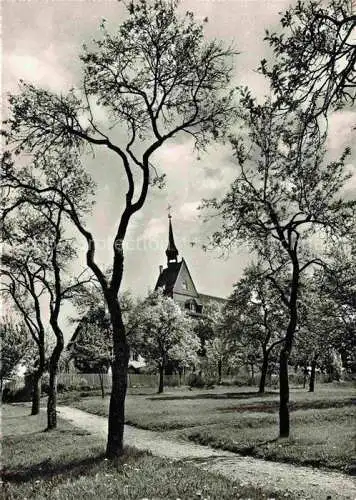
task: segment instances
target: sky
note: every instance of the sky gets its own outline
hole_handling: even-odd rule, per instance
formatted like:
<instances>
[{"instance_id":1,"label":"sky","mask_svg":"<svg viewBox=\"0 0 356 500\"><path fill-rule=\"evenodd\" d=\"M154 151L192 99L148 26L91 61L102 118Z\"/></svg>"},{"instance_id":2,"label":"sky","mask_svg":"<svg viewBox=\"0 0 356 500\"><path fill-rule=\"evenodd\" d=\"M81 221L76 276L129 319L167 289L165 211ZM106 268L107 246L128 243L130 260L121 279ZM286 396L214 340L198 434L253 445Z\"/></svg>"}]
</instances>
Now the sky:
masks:
<instances>
[{"instance_id":1,"label":"sky","mask_svg":"<svg viewBox=\"0 0 356 500\"><path fill-rule=\"evenodd\" d=\"M166 263L165 251L168 238L167 206L171 204L175 239L180 256L185 258L198 291L224 297L228 296L251 258L246 248L239 247L223 258L215 251L204 252L201 247L207 240L207 228L198 216L197 208L203 198L218 197L225 193L237 170L228 145L214 144L198 159L190 139L181 135L178 139L164 145L154 157L155 166L167 175L166 188L161 191L157 189L151 191L143 210L134 216L127 238L123 288L142 296L155 286L158 275L158 265ZM113 0L76 0L30 1L2 0L3 43L2 50L2 93L15 92L20 78L57 92L63 92L80 83L81 68L78 57L82 44L98 36L101 19L105 18L111 30L124 19L123 5ZM205 32L207 38L218 38L233 44L239 54L235 57L234 82L249 86L255 95L261 97L268 91L265 80L256 72L260 60L269 55L268 46L263 40L265 29L278 29L279 14L295 1L287 0L182 0L179 9L183 12L190 9L201 20L208 16ZM99 152L94 159L86 156L85 163L98 186L96 207L87 224L97 240L97 258L100 263L110 265L112 254L111 245L120 214L120 206L124 190L120 168L112 156ZM332 114L329 125L330 135L328 146L331 155L337 155L352 139L350 126L356 115L351 110ZM348 187L353 192L356 183Z\"/></svg>"}]
</instances>

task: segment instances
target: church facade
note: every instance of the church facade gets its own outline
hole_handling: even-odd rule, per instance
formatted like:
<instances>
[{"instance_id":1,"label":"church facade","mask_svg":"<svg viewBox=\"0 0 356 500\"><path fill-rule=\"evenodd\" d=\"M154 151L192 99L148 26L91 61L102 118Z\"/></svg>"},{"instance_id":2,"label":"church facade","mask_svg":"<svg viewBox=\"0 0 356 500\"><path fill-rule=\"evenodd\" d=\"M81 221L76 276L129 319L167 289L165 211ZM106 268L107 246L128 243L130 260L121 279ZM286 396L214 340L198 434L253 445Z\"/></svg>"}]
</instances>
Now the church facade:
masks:
<instances>
[{"instance_id":1,"label":"church facade","mask_svg":"<svg viewBox=\"0 0 356 500\"><path fill-rule=\"evenodd\" d=\"M178 257L179 253L175 244L172 225L172 218L169 214L168 241L168 246L166 251L167 263L167 267L160 266L158 279L154 290L162 287L165 294L173 299L180 307L188 312L190 316L199 318L204 315L204 309L209 303L213 303L221 309L225 305L227 300L223 298L205 294L198 292L190 273L187 263L183 257L179 262Z\"/></svg>"}]
</instances>

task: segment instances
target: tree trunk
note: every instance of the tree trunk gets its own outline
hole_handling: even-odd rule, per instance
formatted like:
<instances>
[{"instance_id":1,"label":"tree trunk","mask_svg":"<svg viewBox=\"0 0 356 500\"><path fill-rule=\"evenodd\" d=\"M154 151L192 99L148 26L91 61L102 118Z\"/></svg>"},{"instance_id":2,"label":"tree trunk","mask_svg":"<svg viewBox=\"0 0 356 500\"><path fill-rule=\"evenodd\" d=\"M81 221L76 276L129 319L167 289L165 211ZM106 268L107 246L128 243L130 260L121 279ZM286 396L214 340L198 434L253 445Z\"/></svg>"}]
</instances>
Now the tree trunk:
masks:
<instances>
[{"instance_id":1,"label":"tree trunk","mask_svg":"<svg viewBox=\"0 0 356 500\"><path fill-rule=\"evenodd\" d=\"M292 347L298 319L298 313L297 304L299 284L299 265L296 253L293 253L292 258L293 266L292 281L290 290L289 307L289 321L285 338L284 344L280 352L279 382L280 390L279 424L279 433L281 438L289 437L290 431L289 404L289 388L288 367L288 363Z\"/></svg>"},{"instance_id":2,"label":"tree trunk","mask_svg":"<svg viewBox=\"0 0 356 500\"><path fill-rule=\"evenodd\" d=\"M120 306L117 297L109 297L108 302L112 325L113 345L113 351L114 357L112 365L112 387L110 399L108 426L108 437L106 451L106 458L113 459L123 455L123 441L125 418L125 402L127 387L128 365L130 353L129 346L127 343L124 324L123 325Z\"/></svg>"},{"instance_id":3,"label":"tree trunk","mask_svg":"<svg viewBox=\"0 0 356 500\"><path fill-rule=\"evenodd\" d=\"M61 332L57 331L57 325L53 326L57 336L57 342L55 347L52 353L50 361L49 374L49 392L47 406L47 430L51 430L57 428L57 414L56 410L57 400L57 385L58 363L64 346L63 337Z\"/></svg>"},{"instance_id":4,"label":"tree trunk","mask_svg":"<svg viewBox=\"0 0 356 500\"><path fill-rule=\"evenodd\" d=\"M309 392L314 392L315 388L316 369L317 360L317 356L315 355L313 358L311 365L311 370L309 384Z\"/></svg>"},{"instance_id":5,"label":"tree trunk","mask_svg":"<svg viewBox=\"0 0 356 500\"><path fill-rule=\"evenodd\" d=\"M263 354L263 361L261 371L261 376L259 386L259 393L264 393L265 391L266 380L268 365L268 359L269 355L268 351L264 351Z\"/></svg>"},{"instance_id":6,"label":"tree trunk","mask_svg":"<svg viewBox=\"0 0 356 500\"><path fill-rule=\"evenodd\" d=\"M31 415L38 415L40 410L41 385L41 381L42 375L43 374L36 371L33 377L33 385L32 398Z\"/></svg>"},{"instance_id":7,"label":"tree trunk","mask_svg":"<svg viewBox=\"0 0 356 500\"><path fill-rule=\"evenodd\" d=\"M222 381L222 361L220 358L218 361L218 385L221 385Z\"/></svg>"},{"instance_id":8,"label":"tree trunk","mask_svg":"<svg viewBox=\"0 0 356 500\"><path fill-rule=\"evenodd\" d=\"M35 415L39 414L40 408L41 386L41 382L42 376L44 372L45 366L45 355L44 344L44 340L42 337L42 342L38 344L39 352L38 368L34 374L33 378L33 382L32 401L31 415Z\"/></svg>"},{"instance_id":9,"label":"tree trunk","mask_svg":"<svg viewBox=\"0 0 356 500\"><path fill-rule=\"evenodd\" d=\"M57 414L56 410L57 398L57 369L51 369L49 376L49 391L47 407L47 430L51 430L57 428Z\"/></svg>"},{"instance_id":10,"label":"tree trunk","mask_svg":"<svg viewBox=\"0 0 356 500\"><path fill-rule=\"evenodd\" d=\"M251 384L255 384L255 378L254 367L254 363L250 363L251 371Z\"/></svg>"},{"instance_id":11,"label":"tree trunk","mask_svg":"<svg viewBox=\"0 0 356 500\"><path fill-rule=\"evenodd\" d=\"M159 394L163 393L164 389L164 364L162 363L159 368L159 383L158 392Z\"/></svg>"},{"instance_id":12,"label":"tree trunk","mask_svg":"<svg viewBox=\"0 0 356 500\"><path fill-rule=\"evenodd\" d=\"M307 378L308 374L308 371L307 364L305 364L303 370L303 389L305 389L306 385Z\"/></svg>"},{"instance_id":13,"label":"tree trunk","mask_svg":"<svg viewBox=\"0 0 356 500\"><path fill-rule=\"evenodd\" d=\"M280 393L279 421L279 431L280 437L289 437L290 430L289 407L289 390L288 367L288 362L289 354L285 346L280 353L280 367L279 371Z\"/></svg>"}]
</instances>

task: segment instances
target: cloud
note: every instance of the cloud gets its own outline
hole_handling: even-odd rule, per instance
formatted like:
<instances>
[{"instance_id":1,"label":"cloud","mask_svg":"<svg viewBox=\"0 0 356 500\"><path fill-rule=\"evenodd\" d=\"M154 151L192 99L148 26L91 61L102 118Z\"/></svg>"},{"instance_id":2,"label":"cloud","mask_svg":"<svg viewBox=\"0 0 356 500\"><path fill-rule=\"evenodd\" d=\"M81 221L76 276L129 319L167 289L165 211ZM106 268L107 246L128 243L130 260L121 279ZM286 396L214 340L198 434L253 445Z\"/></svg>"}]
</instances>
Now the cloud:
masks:
<instances>
[{"instance_id":1,"label":"cloud","mask_svg":"<svg viewBox=\"0 0 356 500\"><path fill-rule=\"evenodd\" d=\"M162 219L158 218L153 218L148 221L148 222L145 229L142 234L142 238L145 239L150 240L154 240L158 238L167 232L167 228Z\"/></svg>"},{"instance_id":2,"label":"cloud","mask_svg":"<svg viewBox=\"0 0 356 500\"><path fill-rule=\"evenodd\" d=\"M198 201L187 202L182 205L179 210L179 214L182 219L193 221L191 220L196 220L198 215L198 207L200 204L200 200L196 200Z\"/></svg>"},{"instance_id":3,"label":"cloud","mask_svg":"<svg viewBox=\"0 0 356 500\"><path fill-rule=\"evenodd\" d=\"M343 148L353 143L355 139L355 135L356 111L341 110L343 111L338 111L331 114L328 121L328 139L327 144L328 148L332 153L336 152L337 153L341 152Z\"/></svg>"},{"instance_id":4,"label":"cloud","mask_svg":"<svg viewBox=\"0 0 356 500\"><path fill-rule=\"evenodd\" d=\"M70 88L73 82L70 76L61 65L58 61L53 47L49 47L40 57L22 52L12 52L4 56L4 66L6 67L8 86L12 86L20 79L48 88L54 91L62 91Z\"/></svg>"}]
</instances>

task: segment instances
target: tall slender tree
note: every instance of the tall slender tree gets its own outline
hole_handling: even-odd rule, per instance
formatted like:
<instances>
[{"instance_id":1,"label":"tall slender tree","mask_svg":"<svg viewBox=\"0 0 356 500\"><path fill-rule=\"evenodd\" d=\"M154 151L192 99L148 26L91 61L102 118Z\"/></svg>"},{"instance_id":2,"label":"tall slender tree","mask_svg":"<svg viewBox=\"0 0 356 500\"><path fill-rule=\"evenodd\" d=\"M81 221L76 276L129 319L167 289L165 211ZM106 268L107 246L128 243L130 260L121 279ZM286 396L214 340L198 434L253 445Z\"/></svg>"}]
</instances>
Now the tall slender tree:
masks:
<instances>
[{"instance_id":1,"label":"tall slender tree","mask_svg":"<svg viewBox=\"0 0 356 500\"><path fill-rule=\"evenodd\" d=\"M146 0L128 2L128 16L115 34L106 28L106 23L102 22L100 39L85 47L81 56L84 72L80 90L58 95L30 84L21 83L20 93L9 97L10 117L6 124L7 145L17 152L32 153L42 162L55 152L58 158L66 157L66 152L75 150L82 153L87 147L107 150L125 174L128 187L113 244L112 273L109 280L96 261L94 239L73 207L73 199L66 198L68 214L87 242L87 263L100 283L111 318L113 341L112 391L110 401L107 452L107 457L113 458L121 454L123 449L124 407L127 385L127 373L129 350L118 294L121 286L124 266L124 250L123 245L131 218L143 207L151 184L164 180L152 164L154 153L165 143L181 133L193 138L197 148L204 148L208 141L224 135L233 119L232 92L228 89L232 71L231 60L235 52L218 41L204 41L203 25L196 23L191 12L179 19L176 12L177 2L169 0L146 1ZM107 114L107 126L103 128L100 118L103 109Z\"/></svg>"}]
</instances>

